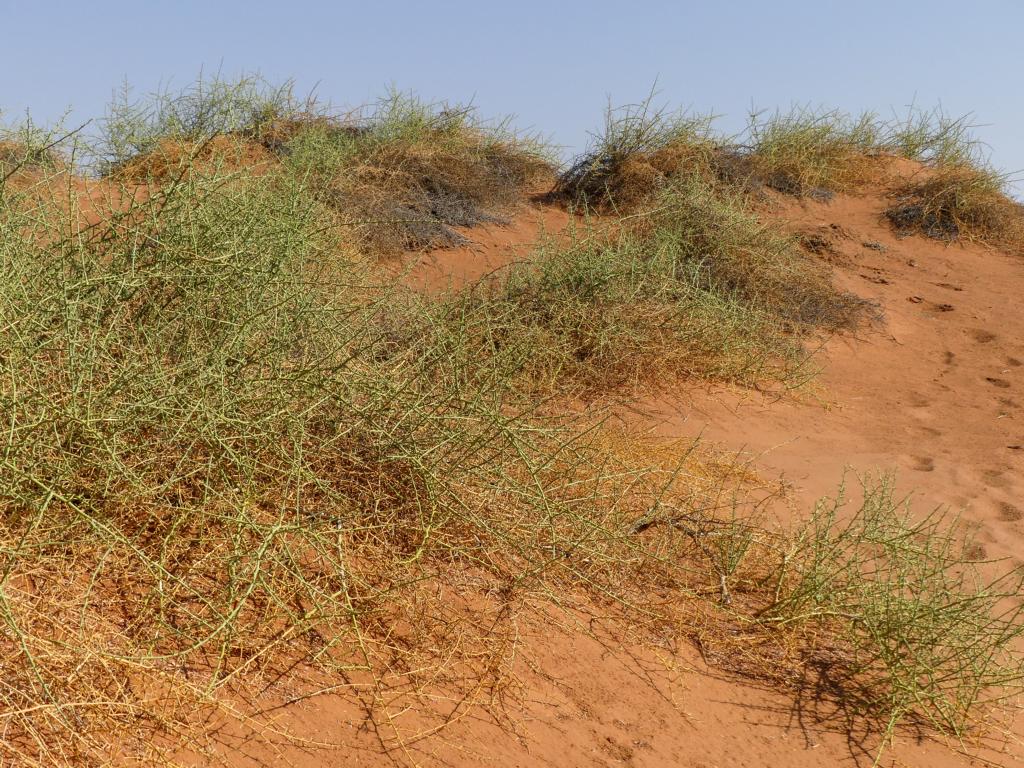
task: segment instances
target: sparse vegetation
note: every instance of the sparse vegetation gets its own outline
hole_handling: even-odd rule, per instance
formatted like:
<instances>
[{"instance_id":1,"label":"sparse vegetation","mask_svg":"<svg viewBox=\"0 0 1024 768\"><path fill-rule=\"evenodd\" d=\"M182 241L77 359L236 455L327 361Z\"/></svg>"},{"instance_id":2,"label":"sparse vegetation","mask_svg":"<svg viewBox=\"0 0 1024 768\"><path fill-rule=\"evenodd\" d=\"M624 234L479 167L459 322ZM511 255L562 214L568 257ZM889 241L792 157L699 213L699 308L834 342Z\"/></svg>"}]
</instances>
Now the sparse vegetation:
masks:
<instances>
[{"instance_id":1,"label":"sparse vegetation","mask_svg":"<svg viewBox=\"0 0 1024 768\"><path fill-rule=\"evenodd\" d=\"M792 535L747 512L762 488L752 473L692 444L665 446L611 429L597 412L567 416L558 398L693 378L762 385L798 383L807 376L808 341L859 323L867 308L750 208L748 174L754 156L712 140L707 121L639 110L612 119L600 149L562 178L561 193L602 212L628 207L631 215L583 222L570 236L541 244L531 260L461 292L424 296L383 281L369 253L456 242L454 229L499 216L551 169L542 149L501 125L485 125L470 110L432 106L395 94L368 112L335 118L282 90L247 81L204 85L142 105L125 102L111 112L97 157L106 196L85 215L61 171L51 139L18 143L16 165L29 158L41 176L30 190L0 183L0 411L5 415L0 486L0 761L60 765L109 761L174 762L181 748L203 753L203 719L216 710L233 717L232 696L297 669L358 676L372 693L387 682L414 694L422 684L496 685L508 673L502 649L515 642L514 617L533 600L581 595L627 619L712 645L749 637L790 650L782 665L748 653L755 675L839 681L860 713L880 720L885 735L907 717L959 735L982 708L1024 679L1013 645L1022 623L1001 601L1017 584L977 582L942 518L919 520L899 511L887 484L868 488L862 509L847 524L834 506L823 506ZM817 123L782 123L771 141L802 125L795 178L816 186L836 167L815 149Z\"/></svg>"},{"instance_id":2,"label":"sparse vegetation","mask_svg":"<svg viewBox=\"0 0 1024 768\"><path fill-rule=\"evenodd\" d=\"M885 145L888 150L902 157L938 166L945 165L963 165L976 164L983 160L980 150L981 146L972 133L971 116L950 117L941 108L922 110L912 106L904 118L891 121L885 129Z\"/></svg>"},{"instance_id":3,"label":"sparse vegetation","mask_svg":"<svg viewBox=\"0 0 1024 768\"><path fill-rule=\"evenodd\" d=\"M735 496L704 516L683 515L644 522L643 531L667 524L677 529L676 547L668 557L690 565L672 574L689 593L715 596L718 608L696 633L708 658L743 674L761 677L795 692L809 709L839 707L847 722L869 721L883 736L878 755L905 720L960 738L977 725L987 709L1020 693L1024 679L1024 661L1016 649L1024 627L1018 598L1023 581L1019 570L1004 571L993 579L981 576L981 568L993 569L994 563L979 563L971 541L948 513L940 509L923 516L913 513L907 500L894 497L891 477L866 478L860 503L850 513L841 490L835 499L822 499L809 519L790 532L769 527L755 514L737 511Z\"/></svg>"},{"instance_id":4,"label":"sparse vegetation","mask_svg":"<svg viewBox=\"0 0 1024 768\"><path fill-rule=\"evenodd\" d=\"M885 213L901 232L921 231L929 236L950 240L963 236L1006 247L1018 247L1024 237L1024 211L1007 193L1008 176L992 169L972 133L968 117L950 118L940 110L924 111L912 107L904 118L885 121L870 112L855 117L839 111L796 107L787 112L751 115L746 133L741 138L716 136L712 118L656 109L650 97L640 104L607 111L604 131L594 137L593 145L561 174L555 193L573 205L605 212L632 212L649 206L662 188L681 176L700 177L714 193L744 207L741 198L764 186L783 193L827 201L837 192L857 191L869 183L887 184L887 164L898 156L922 163L920 178L902 178L894 192L897 202Z\"/></svg>"},{"instance_id":5,"label":"sparse vegetation","mask_svg":"<svg viewBox=\"0 0 1024 768\"><path fill-rule=\"evenodd\" d=\"M562 174L558 191L567 199L606 211L614 209L629 210L648 200L661 183L680 174L696 174L743 191L755 190L764 185L784 193L825 199L835 191L851 189L871 177L876 169L871 158L888 148L890 129L869 113L854 119L840 112L796 108L787 113L776 112L767 117L752 114L745 136L723 137L714 134L712 117L674 113L652 107L653 95L641 104L607 112L605 130L594 138L593 145ZM919 140L926 143L930 137L921 134Z\"/></svg>"}]
</instances>

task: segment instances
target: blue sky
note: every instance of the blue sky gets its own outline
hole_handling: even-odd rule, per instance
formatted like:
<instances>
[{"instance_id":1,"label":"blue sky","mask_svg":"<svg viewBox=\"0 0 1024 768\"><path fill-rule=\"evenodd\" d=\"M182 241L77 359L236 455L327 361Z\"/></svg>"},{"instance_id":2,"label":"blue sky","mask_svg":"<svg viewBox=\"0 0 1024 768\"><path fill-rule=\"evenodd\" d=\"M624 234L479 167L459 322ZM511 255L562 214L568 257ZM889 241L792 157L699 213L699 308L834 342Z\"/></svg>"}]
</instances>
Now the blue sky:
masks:
<instances>
[{"instance_id":1,"label":"blue sky","mask_svg":"<svg viewBox=\"0 0 1024 768\"><path fill-rule=\"evenodd\" d=\"M1006 170L1024 170L1024 100L1022 96L1024 3L1013 0L891 0L696 2L547 0L340 2L321 0L228 1L0 0L0 105L10 121L29 109L38 121L51 121L71 106L74 120L101 114L114 89L127 78L141 94L165 83L184 87L203 68L229 75L257 72L274 81L294 77L302 92L315 86L321 98L343 106L370 101L392 84L432 100L473 101L485 115L514 114L519 127L537 129L571 151L585 145L588 131L598 128L607 98L621 104L641 99L657 78L661 102L722 114L722 130L740 128L750 107L772 109L798 103L858 110L901 111L912 101L925 108L940 104L951 114L974 112L978 135L991 146L994 163Z\"/></svg>"}]
</instances>

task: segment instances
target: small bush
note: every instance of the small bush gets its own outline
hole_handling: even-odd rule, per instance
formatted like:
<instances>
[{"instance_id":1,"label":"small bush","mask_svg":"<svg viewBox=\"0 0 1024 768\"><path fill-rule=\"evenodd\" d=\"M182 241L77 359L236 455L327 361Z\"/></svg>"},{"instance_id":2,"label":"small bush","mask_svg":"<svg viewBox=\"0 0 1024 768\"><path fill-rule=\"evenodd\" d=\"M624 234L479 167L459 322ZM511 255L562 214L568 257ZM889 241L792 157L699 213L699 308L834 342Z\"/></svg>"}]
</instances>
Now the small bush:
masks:
<instances>
[{"instance_id":1,"label":"small bush","mask_svg":"<svg viewBox=\"0 0 1024 768\"><path fill-rule=\"evenodd\" d=\"M501 221L501 215L522 202L539 180L549 176L551 167L542 146L537 141L514 134L505 122L493 125L482 122L471 108L426 104L405 94L393 93L365 114L352 116L340 123L325 121L305 126L280 148L291 171L309 179L320 197L358 230L362 246L384 252L455 245L464 240L452 227L466 227L490 221Z\"/></svg>"},{"instance_id":2,"label":"small bush","mask_svg":"<svg viewBox=\"0 0 1024 768\"><path fill-rule=\"evenodd\" d=\"M141 99L133 99L130 88L125 84L118 98L110 105L102 124L102 133L94 150L98 170L105 175L126 171L126 166L145 162L145 156L156 151L157 155L173 151L170 147L199 147L218 136L239 136L258 139L284 121L298 120L317 109L311 99L300 100L295 97L291 81L277 87L259 77L248 76L233 80L218 77L206 78L201 76L194 83L180 90L164 88Z\"/></svg>"},{"instance_id":3,"label":"small bush","mask_svg":"<svg viewBox=\"0 0 1024 768\"><path fill-rule=\"evenodd\" d=\"M515 267L505 277L479 286L457 301L454 317L478 319L482 361L517 349L519 361L534 385L557 389L567 385L596 391L642 383L662 385L682 376L754 384L780 380L791 386L806 378L804 342L810 332L839 330L856 324L864 315L865 303L832 287L826 274L799 251L793 239L765 225L745 209L742 194L727 195L700 176L678 177L663 188L649 215L637 215L612 232L597 229L574 232L568 243L554 242L541 246L529 262Z\"/></svg>"},{"instance_id":4,"label":"small bush","mask_svg":"<svg viewBox=\"0 0 1024 768\"><path fill-rule=\"evenodd\" d=\"M1020 604L1014 605L1023 581L1017 572L988 582L979 573L970 541L963 538L950 516L940 511L923 517L913 516L907 504L894 498L890 478L865 484L863 502L852 516L841 515L842 498L820 504L808 522L788 540L777 576L775 599L758 620L801 636L809 645L803 653L840 703L881 721L883 734L890 737L899 723L910 718L959 737L969 729L983 709L1021 689L1024 665L1014 646L1024 629Z\"/></svg>"},{"instance_id":5,"label":"small bush","mask_svg":"<svg viewBox=\"0 0 1024 768\"><path fill-rule=\"evenodd\" d=\"M827 270L801 253L796 239L762 220L748 209L744 192L716 184L698 174L679 178L664 191L653 210L651 221L661 236L667 238L701 278L704 288L732 298L776 318L797 331L813 329L831 331L852 327L871 314L869 304L851 294L835 289Z\"/></svg>"},{"instance_id":6,"label":"small bush","mask_svg":"<svg viewBox=\"0 0 1024 768\"><path fill-rule=\"evenodd\" d=\"M667 237L659 241L628 234L608 240L583 238L566 245L549 246L538 252L530 266L514 270L499 288L477 288L468 299L460 299L459 317L481 318L478 329L481 360L491 360L497 353L506 359L514 349L526 376L523 387L562 391L581 387L589 392L613 390L642 383L665 387L681 376L753 384L781 379L792 385L800 380L804 356L797 343L787 337L777 320L728 295L707 289L698 266L687 263Z\"/></svg>"},{"instance_id":7,"label":"small bush","mask_svg":"<svg viewBox=\"0 0 1024 768\"><path fill-rule=\"evenodd\" d=\"M925 172L922 179L905 184L895 191L896 203L886 210L886 215L899 232L907 234L918 230L929 237L950 241L963 238L1009 247L1018 247L1024 244L1024 208L1009 197L1006 190L1008 178L986 166L953 164L939 166Z\"/></svg>"},{"instance_id":8,"label":"small bush","mask_svg":"<svg viewBox=\"0 0 1024 768\"><path fill-rule=\"evenodd\" d=\"M758 114L751 115L748 129L749 157L753 170L769 186L784 193L828 199L833 192L850 190L876 175L877 166L870 160L884 144L883 128L873 114L867 113L855 118L838 111L818 111L807 108L797 108L787 113L776 112L766 118Z\"/></svg>"},{"instance_id":9,"label":"small bush","mask_svg":"<svg viewBox=\"0 0 1024 768\"><path fill-rule=\"evenodd\" d=\"M604 212L633 210L656 194L661 186L678 173L711 169L717 149L711 130L713 117L670 112L653 107L653 95L643 102L617 109L607 108L603 132L594 136L590 147L559 176L555 194L573 204Z\"/></svg>"}]
</instances>

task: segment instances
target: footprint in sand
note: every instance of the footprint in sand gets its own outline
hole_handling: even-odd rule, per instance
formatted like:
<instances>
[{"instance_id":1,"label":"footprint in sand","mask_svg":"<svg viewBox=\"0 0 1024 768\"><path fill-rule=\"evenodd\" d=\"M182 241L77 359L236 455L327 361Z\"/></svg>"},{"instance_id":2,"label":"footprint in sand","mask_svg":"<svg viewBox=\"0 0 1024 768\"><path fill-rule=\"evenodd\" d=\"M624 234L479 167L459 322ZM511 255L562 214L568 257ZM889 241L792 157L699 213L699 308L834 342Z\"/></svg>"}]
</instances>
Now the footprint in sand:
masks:
<instances>
[{"instance_id":1,"label":"footprint in sand","mask_svg":"<svg viewBox=\"0 0 1024 768\"><path fill-rule=\"evenodd\" d=\"M1024 516L1024 512L1015 506L1007 502L1000 502L998 509L999 520L1009 522L1013 522L1020 521Z\"/></svg>"},{"instance_id":2,"label":"footprint in sand","mask_svg":"<svg viewBox=\"0 0 1024 768\"><path fill-rule=\"evenodd\" d=\"M1006 357L1006 364L1010 367L1019 367L1023 364L1020 360L1014 357Z\"/></svg>"},{"instance_id":3,"label":"footprint in sand","mask_svg":"<svg viewBox=\"0 0 1024 768\"><path fill-rule=\"evenodd\" d=\"M933 458L927 457L913 457L913 468L915 471L928 472L934 471L935 466Z\"/></svg>"},{"instance_id":4,"label":"footprint in sand","mask_svg":"<svg viewBox=\"0 0 1024 768\"><path fill-rule=\"evenodd\" d=\"M996 339L996 334L984 329L973 329L969 331L970 336L978 343L988 343Z\"/></svg>"},{"instance_id":5,"label":"footprint in sand","mask_svg":"<svg viewBox=\"0 0 1024 768\"><path fill-rule=\"evenodd\" d=\"M985 560L987 557L987 551L984 545L979 542L974 542L965 549L964 554L967 559L977 561Z\"/></svg>"},{"instance_id":6,"label":"footprint in sand","mask_svg":"<svg viewBox=\"0 0 1024 768\"><path fill-rule=\"evenodd\" d=\"M930 400L923 395L915 391L911 391L907 396L907 402L910 407L921 408L928 406L930 404Z\"/></svg>"},{"instance_id":7,"label":"footprint in sand","mask_svg":"<svg viewBox=\"0 0 1024 768\"><path fill-rule=\"evenodd\" d=\"M1001 471L997 470L987 470L982 473L982 475L985 481L989 486L997 488L1005 488L1010 485L1010 481L1006 479Z\"/></svg>"},{"instance_id":8,"label":"footprint in sand","mask_svg":"<svg viewBox=\"0 0 1024 768\"><path fill-rule=\"evenodd\" d=\"M1007 380L995 377L986 377L986 381L997 387L1002 388L1010 388L1011 384Z\"/></svg>"}]
</instances>

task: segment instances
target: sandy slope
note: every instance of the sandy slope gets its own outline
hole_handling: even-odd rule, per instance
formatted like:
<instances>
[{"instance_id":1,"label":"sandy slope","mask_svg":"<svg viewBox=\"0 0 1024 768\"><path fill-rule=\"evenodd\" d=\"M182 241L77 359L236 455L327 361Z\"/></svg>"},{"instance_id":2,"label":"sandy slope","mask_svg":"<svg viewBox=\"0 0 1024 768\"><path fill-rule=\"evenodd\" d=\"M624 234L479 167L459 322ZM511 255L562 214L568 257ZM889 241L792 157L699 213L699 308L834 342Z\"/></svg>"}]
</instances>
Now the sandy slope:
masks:
<instances>
[{"instance_id":1,"label":"sandy slope","mask_svg":"<svg viewBox=\"0 0 1024 768\"><path fill-rule=\"evenodd\" d=\"M947 245L917 237L898 240L882 219L883 196L841 196L828 204L778 199L776 213L796 231L821 235L821 257L832 261L839 284L880 303L885 323L854 338L837 338L826 343L819 386L798 398L781 399L728 389L697 388L646 397L622 417L670 436L703 436L727 449L746 453L763 476L783 476L791 485L795 506L806 509L818 496L834 493L845 471L897 471L899 488L914 493L921 510L943 503L963 510L987 556L1024 562L1024 364L1024 317L1018 303L1024 289L1024 258L970 245ZM311 742L301 749L270 736L225 738L218 751L233 764L277 764L287 759L298 765L551 766L772 766L777 767L870 764L876 742L849 728L841 714L812 699L798 700L727 677L705 665L696 649L669 645L657 650L606 635L603 623L588 621L585 634L570 613L533 618L520 626L521 644L515 665L521 685L503 697L491 697L428 740L412 738L423 725L412 713L396 718L406 744L398 745L392 730L368 728L363 707L350 694L317 696L276 710L277 726ZM509 226L470 232L474 246L426 255L407 266L410 280L429 288L472 280L524 255L539 231L555 232L566 225L565 213L535 208ZM926 737L903 732L882 764L939 768L977 764L961 752ZM969 750L1000 766L1024 765L1024 746L1011 733L1024 734L1021 721ZM443 711L453 703L440 700L432 705Z\"/></svg>"}]
</instances>

